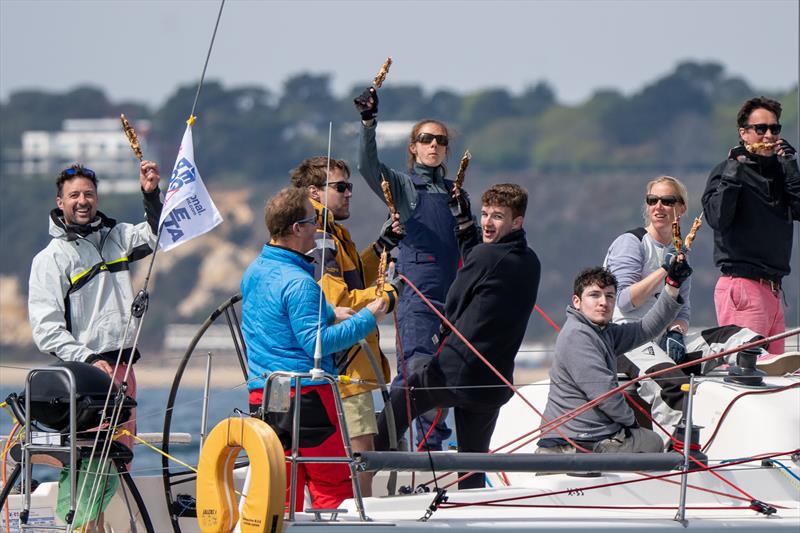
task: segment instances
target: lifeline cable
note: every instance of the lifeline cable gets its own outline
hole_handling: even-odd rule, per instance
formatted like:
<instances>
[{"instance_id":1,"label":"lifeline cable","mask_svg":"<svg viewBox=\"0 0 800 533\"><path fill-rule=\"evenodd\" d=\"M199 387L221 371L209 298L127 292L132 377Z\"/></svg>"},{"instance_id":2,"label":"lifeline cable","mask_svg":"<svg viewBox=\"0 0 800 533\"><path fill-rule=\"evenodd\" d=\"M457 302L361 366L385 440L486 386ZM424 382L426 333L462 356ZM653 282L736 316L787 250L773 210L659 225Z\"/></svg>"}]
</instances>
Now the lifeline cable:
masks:
<instances>
[{"instance_id":1,"label":"lifeline cable","mask_svg":"<svg viewBox=\"0 0 800 533\"><path fill-rule=\"evenodd\" d=\"M448 508L473 506L494 505L508 502L567 494L576 488L566 489L527 495L498 498L481 502L450 502L442 506ZM799 450L789 450L791 451L770 452L708 467L707 470L714 470L764 459L789 455ZM638 483L649 480L647 478L640 478L617 481L580 487L578 489L584 491ZM689 475L703 472L705 470L693 470L687 473L680 471L667 473L651 476L650 480L657 480L684 475ZM734 495L726 496L743 501L749 501L745 498ZM551 507L572 507L564 504ZM539 507L534 504L529 507ZM523 504L518 507L527 507ZM750 509L744 507L740 509Z\"/></svg>"},{"instance_id":2,"label":"lifeline cable","mask_svg":"<svg viewBox=\"0 0 800 533\"><path fill-rule=\"evenodd\" d=\"M568 421L591 409L611 396L618 393L627 387L642 380L654 378L672 370L681 369L735 353L751 348L761 346L780 339L795 335L800 334L800 327L776 335L747 343L738 346L706 357L672 366L647 374L636 377L571 411L559 416L520 436L497 449L502 449L528 437L527 443L538 437L530 437L537 433L543 433L554 430Z\"/></svg>"},{"instance_id":3,"label":"lifeline cable","mask_svg":"<svg viewBox=\"0 0 800 533\"><path fill-rule=\"evenodd\" d=\"M638 377L598 397L584 405L556 418L494 450L495 452L529 436L538 431L542 432L550 425L549 431L554 431L563 437L579 451L588 451L565 436L558 428L572 418L580 414L631 384L649 378L651 379L668 371L694 365L746 349L768 343L780 338L791 336L800 332L800 328L767 338L741 345L732 349L708 356L695 361L688 362ZM425 297L414 284L405 277L401 273L400 276L420 297L459 338L516 394L542 418L542 415L526 398L495 369L463 336ZM519 446L515 450L531 441L534 437Z\"/></svg>"},{"instance_id":4,"label":"lifeline cable","mask_svg":"<svg viewBox=\"0 0 800 533\"><path fill-rule=\"evenodd\" d=\"M451 331L484 363L503 383L541 418L543 417L542 413L526 398L521 394L515 386L511 383L483 356L439 310L435 308L432 304L410 280L402 274L397 275L406 282L434 312ZM569 443L578 450L586 452L587 450L575 442L555 427L554 429L557 433Z\"/></svg>"}]
</instances>

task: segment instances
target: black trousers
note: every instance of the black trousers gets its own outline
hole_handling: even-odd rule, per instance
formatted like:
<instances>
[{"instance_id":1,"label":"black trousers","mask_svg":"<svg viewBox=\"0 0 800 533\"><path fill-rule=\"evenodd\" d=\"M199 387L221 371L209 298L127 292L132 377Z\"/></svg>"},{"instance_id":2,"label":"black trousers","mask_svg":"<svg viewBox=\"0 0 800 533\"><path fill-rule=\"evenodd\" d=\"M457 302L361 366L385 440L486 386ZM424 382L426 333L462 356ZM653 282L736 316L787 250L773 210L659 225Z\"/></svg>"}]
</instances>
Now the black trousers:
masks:
<instances>
[{"instance_id":1,"label":"black trousers","mask_svg":"<svg viewBox=\"0 0 800 533\"><path fill-rule=\"evenodd\" d=\"M437 361L434 357L429 363L417 369L408 376L408 383L411 407L411 420L420 414L435 408L454 407L454 413L459 452L487 452L501 406L481 404L480 399L480 389L473 389L459 393L448 387ZM390 401L394 412L395 428L388 428L385 410L378 417L378 434L375 440L376 450L389 450L389 431L393 430L399 439L408 428L409 414L407 408L405 389L394 387L390 393ZM459 489L481 488L485 486L485 473L477 472L459 482ZM460 472L459 478L467 473Z\"/></svg>"}]
</instances>

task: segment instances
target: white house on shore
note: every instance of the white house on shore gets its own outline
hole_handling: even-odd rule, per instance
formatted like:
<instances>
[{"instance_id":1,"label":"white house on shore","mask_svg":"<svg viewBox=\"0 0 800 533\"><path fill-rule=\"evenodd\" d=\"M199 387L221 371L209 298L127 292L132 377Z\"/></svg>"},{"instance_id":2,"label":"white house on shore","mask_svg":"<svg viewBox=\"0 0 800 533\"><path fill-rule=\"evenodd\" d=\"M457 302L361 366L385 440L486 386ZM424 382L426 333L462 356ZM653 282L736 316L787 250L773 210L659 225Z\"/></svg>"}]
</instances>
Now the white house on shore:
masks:
<instances>
[{"instance_id":1,"label":"white house on shore","mask_svg":"<svg viewBox=\"0 0 800 533\"><path fill-rule=\"evenodd\" d=\"M21 145L20 173L26 176L48 174L54 174L75 162L84 162L103 178L108 179L103 185L108 189L124 189L127 182L136 181L138 177L135 157L125 136L119 118L101 118L97 119L64 119L61 131L27 131L22 134ZM140 120L132 124L139 137L142 148L146 152L147 139L150 129L150 121Z\"/></svg>"}]
</instances>

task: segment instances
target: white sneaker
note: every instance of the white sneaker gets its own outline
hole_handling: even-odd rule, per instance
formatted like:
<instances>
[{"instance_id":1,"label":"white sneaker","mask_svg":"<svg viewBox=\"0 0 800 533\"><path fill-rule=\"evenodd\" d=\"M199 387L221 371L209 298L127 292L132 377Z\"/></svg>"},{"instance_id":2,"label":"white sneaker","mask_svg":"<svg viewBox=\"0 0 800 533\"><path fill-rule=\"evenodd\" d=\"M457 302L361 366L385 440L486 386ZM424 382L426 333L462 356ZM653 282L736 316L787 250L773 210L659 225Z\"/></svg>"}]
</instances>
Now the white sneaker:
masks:
<instances>
[{"instance_id":1,"label":"white sneaker","mask_svg":"<svg viewBox=\"0 0 800 533\"><path fill-rule=\"evenodd\" d=\"M791 374L797 372L800 368L800 352L795 351L779 354L769 354L759 357L756 363L756 368L765 372L770 376L782 376L786 374Z\"/></svg>"}]
</instances>

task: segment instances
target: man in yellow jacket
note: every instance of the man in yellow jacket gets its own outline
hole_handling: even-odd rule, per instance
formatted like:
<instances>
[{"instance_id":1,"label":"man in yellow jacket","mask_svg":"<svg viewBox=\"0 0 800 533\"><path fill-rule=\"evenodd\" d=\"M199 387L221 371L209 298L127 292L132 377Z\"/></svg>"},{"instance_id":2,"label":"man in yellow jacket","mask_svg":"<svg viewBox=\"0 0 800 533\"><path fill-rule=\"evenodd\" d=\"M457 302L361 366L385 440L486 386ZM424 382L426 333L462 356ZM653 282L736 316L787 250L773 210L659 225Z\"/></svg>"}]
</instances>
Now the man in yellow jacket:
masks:
<instances>
[{"instance_id":1,"label":"man in yellow jacket","mask_svg":"<svg viewBox=\"0 0 800 533\"><path fill-rule=\"evenodd\" d=\"M304 161L291 172L291 182L296 187L306 189L317 214L316 247L307 253L316 258L315 275L328 302L335 307L351 308L355 313L377 298L375 285L381 251L391 250L402 237L399 221L385 225L379 239L359 253L346 228L338 222L350 217L349 203L353 186L348 165L344 161L331 159L328 177L328 157L318 156ZM334 355L339 372L353 379L369 382L340 385L346 421L354 452L374 450L374 437L378 433L372 391L378 388L378 381L368 354L358 343L349 348ZM379 349L379 335L377 329L366 337L365 341L376 358L383 375L379 378L385 382L390 380L389 362ZM388 313L394 308L398 298L397 291L391 284L385 284L384 289ZM370 497L373 473L361 473L360 478L362 494ZM327 221L323 222L323 204L328 201Z\"/></svg>"}]
</instances>

